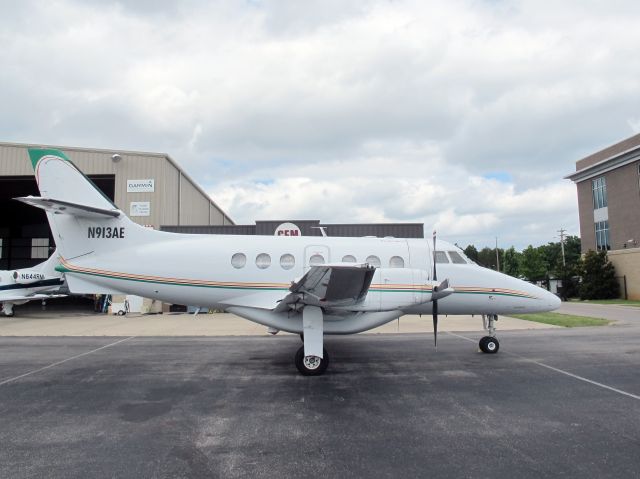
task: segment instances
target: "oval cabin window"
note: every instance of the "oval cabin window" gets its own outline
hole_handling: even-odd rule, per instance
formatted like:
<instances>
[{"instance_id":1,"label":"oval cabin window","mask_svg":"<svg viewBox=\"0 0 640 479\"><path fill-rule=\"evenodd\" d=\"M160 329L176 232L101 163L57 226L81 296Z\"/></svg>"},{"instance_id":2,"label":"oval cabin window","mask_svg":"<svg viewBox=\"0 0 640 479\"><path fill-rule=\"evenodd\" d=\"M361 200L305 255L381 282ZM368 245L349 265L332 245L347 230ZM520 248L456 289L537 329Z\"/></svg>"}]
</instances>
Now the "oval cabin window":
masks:
<instances>
[{"instance_id":1,"label":"oval cabin window","mask_svg":"<svg viewBox=\"0 0 640 479\"><path fill-rule=\"evenodd\" d=\"M293 255L289 254L283 254L280 259L280 264L283 269L287 270L292 269L295 265L295 259Z\"/></svg>"},{"instance_id":2,"label":"oval cabin window","mask_svg":"<svg viewBox=\"0 0 640 479\"><path fill-rule=\"evenodd\" d=\"M261 269L265 269L269 267L271 263L271 258L268 254L264 253L260 253L256 258L256 266Z\"/></svg>"},{"instance_id":3,"label":"oval cabin window","mask_svg":"<svg viewBox=\"0 0 640 479\"><path fill-rule=\"evenodd\" d=\"M372 266L377 267L375 268L380 268L381 264L381 263L380 259L376 256L375 255L371 255L366 258L365 262Z\"/></svg>"},{"instance_id":4,"label":"oval cabin window","mask_svg":"<svg viewBox=\"0 0 640 479\"><path fill-rule=\"evenodd\" d=\"M346 255L342 257L342 262L353 263L357 262L356 261L356 258L352 255Z\"/></svg>"},{"instance_id":5,"label":"oval cabin window","mask_svg":"<svg viewBox=\"0 0 640 479\"><path fill-rule=\"evenodd\" d=\"M394 256L390 258L389 263L389 267L392 268L404 268L404 261L402 257L398 256Z\"/></svg>"},{"instance_id":6,"label":"oval cabin window","mask_svg":"<svg viewBox=\"0 0 640 479\"><path fill-rule=\"evenodd\" d=\"M325 260L323 256L319 254L315 254L310 257L309 261L309 265L312 266L317 265L321 265L325 263Z\"/></svg>"},{"instance_id":7,"label":"oval cabin window","mask_svg":"<svg viewBox=\"0 0 640 479\"><path fill-rule=\"evenodd\" d=\"M231 261L231 263L234 268L238 269L243 268L246 264L246 258L245 254L241 253L236 253L232 256Z\"/></svg>"}]
</instances>

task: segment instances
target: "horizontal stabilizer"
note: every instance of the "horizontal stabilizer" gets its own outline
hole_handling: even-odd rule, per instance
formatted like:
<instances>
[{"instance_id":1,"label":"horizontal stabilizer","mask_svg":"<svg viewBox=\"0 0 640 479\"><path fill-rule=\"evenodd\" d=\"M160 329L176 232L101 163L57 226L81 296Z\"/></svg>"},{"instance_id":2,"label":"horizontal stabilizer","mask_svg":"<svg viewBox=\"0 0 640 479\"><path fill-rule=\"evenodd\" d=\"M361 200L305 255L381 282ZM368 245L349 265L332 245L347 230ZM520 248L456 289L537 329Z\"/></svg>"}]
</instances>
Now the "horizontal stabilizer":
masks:
<instances>
[{"instance_id":1,"label":"horizontal stabilizer","mask_svg":"<svg viewBox=\"0 0 640 479\"><path fill-rule=\"evenodd\" d=\"M86 205L48 198L30 196L25 197L19 197L14 199L30 205L36 207L40 208L55 214L67 214L87 218L117 218L123 213L119 210L115 209L104 209Z\"/></svg>"}]
</instances>

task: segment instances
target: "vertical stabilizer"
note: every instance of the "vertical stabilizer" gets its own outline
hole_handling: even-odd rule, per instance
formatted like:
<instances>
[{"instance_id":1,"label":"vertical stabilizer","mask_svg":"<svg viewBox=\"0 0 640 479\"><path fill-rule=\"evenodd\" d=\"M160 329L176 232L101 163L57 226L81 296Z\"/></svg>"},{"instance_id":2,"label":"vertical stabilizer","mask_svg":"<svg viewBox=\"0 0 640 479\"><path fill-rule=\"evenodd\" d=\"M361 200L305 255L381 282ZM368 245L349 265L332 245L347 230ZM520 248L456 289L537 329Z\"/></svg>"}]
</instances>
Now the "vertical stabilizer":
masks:
<instances>
[{"instance_id":1,"label":"vertical stabilizer","mask_svg":"<svg viewBox=\"0 0 640 479\"><path fill-rule=\"evenodd\" d=\"M20 200L45 209L60 256L68 260L79 256L109 254L121 248L130 248L149 241L149 237L153 232L134 223L121 212L110 199L103 194L92 181L88 178L60 151L49 149L29 149L29 156L34 168L37 183L41 194L41 198L24 198Z\"/></svg>"}]
</instances>

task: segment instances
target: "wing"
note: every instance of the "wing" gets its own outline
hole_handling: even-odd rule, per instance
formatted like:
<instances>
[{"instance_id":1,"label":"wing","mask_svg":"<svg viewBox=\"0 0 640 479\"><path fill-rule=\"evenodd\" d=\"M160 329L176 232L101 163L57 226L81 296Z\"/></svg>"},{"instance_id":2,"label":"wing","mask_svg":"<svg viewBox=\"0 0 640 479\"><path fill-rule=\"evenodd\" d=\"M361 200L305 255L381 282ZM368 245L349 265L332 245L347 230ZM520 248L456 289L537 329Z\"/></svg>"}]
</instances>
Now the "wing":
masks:
<instances>
[{"instance_id":1,"label":"wing","mask_svg":"<svg viewBox=\"0 0 640 479\"><path fill-rule=\"evenodd\" d=\"M366 296L375 272L375 267L365 264L341 264L313 266L301 279L291 285L290 289L291 293L287 297L303 304L326 307L337 306L346 306L363 301Z\"/></svg>"},{"instance_id":2,"label":"wing","mask_svg":"<svg viewBox=\"0 0 640 479\"><path fill-rule=\"evenodd\" d=\"M67 295L61 294L45 294L39 293L41 294L25 295L20 295L6 296L4 295L0 296L0 302L6 302L27 300L44 299L48 299L60 297L64 297Z\"/></svg>"},{"instance_id":3,"label":"wing","mask_svg":"<svg viewBox=\"0 0 640 479\"><path fill-rule=\"evenodd\" d=\"M366 296L375 272L375 268L366 264L342 263L312 266L306 274L298 280L293 282L289 288L289 293L283 296L282 291L268 291L236 297L224 302L227 306L237 306L270 310L281 312L307 305L320 306L324 308L335 306L346 306L363 301Z\"/></svg>"}]
</instances>

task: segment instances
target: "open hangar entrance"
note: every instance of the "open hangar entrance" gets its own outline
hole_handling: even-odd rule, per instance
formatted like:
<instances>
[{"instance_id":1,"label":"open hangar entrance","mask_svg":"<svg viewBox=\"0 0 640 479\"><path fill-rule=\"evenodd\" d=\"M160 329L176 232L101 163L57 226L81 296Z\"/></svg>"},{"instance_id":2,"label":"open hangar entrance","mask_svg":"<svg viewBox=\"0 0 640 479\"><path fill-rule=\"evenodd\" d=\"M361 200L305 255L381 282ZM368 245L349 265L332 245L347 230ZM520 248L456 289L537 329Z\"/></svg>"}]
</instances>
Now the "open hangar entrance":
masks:
<instances>
[{"instance_id":1,"label":"open hangar entrance","mask_svg":"<svg viewBox=\"0 0 640 479\"><path fill-rule=\"evenodd\" d=\"M45 211L14 200L13 198L32 195L36 197L40 195L34 176L0 176L0 269L9 270L30 267L42 262L50 256L55 249L55 242L48 224ZM115 190L115 175L93 175L89 178L113 201Z\"/></svg>"},{"instance_id":2,"label":"open hangar entrance","mask_svg":"<svg viewBox=\"0 0 640 479\"><path fill-rule=\"evenodd\" d=\"M44 211L14 200L13 198L32 195L36 197L40 195L34 176L0 176L0 269L11 270L29 267L33 266L46 260L55 251L55 243ZM47 310L92 310L94 305L93 299L80 296L66 296L46 303ZM90 175L89 178L113 201L115 190L115 175ZM32 311L44 308L44 302L38 301L32 301L16 307L23 311Z\"/></svg>"}]
</instances>

